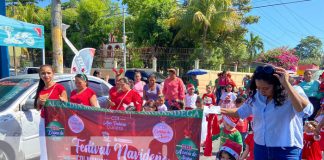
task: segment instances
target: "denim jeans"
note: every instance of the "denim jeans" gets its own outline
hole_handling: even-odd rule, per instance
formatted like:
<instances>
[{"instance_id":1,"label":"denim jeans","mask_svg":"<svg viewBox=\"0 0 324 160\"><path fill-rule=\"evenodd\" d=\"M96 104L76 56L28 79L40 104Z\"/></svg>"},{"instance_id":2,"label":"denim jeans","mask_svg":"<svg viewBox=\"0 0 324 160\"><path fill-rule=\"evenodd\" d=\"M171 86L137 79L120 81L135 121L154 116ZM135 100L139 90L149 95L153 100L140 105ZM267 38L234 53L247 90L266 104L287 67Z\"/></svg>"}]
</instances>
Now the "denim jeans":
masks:
<instances>
[{"instance_id":1,"label":"denim jeans","mask_svg":"<svg viewBox=\"0 0 324 160\"><path fill-rule=\"evenodd\" d=\"M219 105L220 98L222 93L222 89L225 87L219 87L218 89L217 87L216 94L216 104Z\"/></svg>"},{"instance_id":2,"label":"denim jeans","mask_svg":"<svg viewBox=\"0 0 324 160\"><path fill-rule=\"evenodd\" d=\"M259 145L255 143L254 146L254 159L257 160L301 160L301 155L302 149L297 147L268 147L261 145Z\"/></svg>"}]
</instances>

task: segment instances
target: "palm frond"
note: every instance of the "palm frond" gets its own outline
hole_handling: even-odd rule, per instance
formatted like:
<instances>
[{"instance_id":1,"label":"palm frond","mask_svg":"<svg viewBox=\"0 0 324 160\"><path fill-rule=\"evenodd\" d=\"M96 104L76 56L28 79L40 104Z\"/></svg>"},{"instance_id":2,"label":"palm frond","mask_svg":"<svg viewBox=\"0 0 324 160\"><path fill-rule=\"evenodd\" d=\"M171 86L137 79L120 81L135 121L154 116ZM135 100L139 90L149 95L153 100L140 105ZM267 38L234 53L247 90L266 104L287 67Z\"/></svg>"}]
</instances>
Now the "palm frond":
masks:
<instances>
[{"instance_id":1,"label":"palm frond","mask_svg":"<svg viewBox=\"0 0 324 160\"><path fill-rule=\"evenodd\" d=\"M193 19L193 24L197 24L201 23L205 26L210 26L210 23L206 16L201 12L199 11L195 13Z\"/></svg>"}]
</instances>

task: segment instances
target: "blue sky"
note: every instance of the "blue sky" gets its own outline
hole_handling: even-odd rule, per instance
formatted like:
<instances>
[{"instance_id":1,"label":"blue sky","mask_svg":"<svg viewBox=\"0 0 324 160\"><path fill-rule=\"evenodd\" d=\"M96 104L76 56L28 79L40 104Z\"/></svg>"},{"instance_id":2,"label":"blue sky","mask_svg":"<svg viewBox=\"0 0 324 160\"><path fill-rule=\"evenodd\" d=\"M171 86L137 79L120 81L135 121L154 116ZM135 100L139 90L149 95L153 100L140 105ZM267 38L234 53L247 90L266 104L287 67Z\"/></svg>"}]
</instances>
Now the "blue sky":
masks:
<instances>
[{"instance_id":1,"label":"blue sky","mask_svg":"<svg viewBox=\"0 0 324 160\"><path fill-rule=\"evenodd\" d=\"M255 34L260 36L263 40L266 50L282 46L287 46L292 48L296 46L300 41L303 38L310 35L318 37L324 43L324 0L312 0L298 3L275 6L271 7L259 8L252 9L251 14L260 16L259 23L248 26L249 30ZM292 2L297 0L252 0L252 6L254 7L281 3Z\"/></svg>"},{"instance_id":2,"label":"blue sky","mask_svg":"<svg viewBox=\"0 0 324 160\"><path fill-rule=\"evenodd\" d=\"M283 46L287 46L293 48L299 43L301 39L311 35L320 38L324 44L324 0L312 0L298 3L288 4L269 7L251 9L253 10L249 13L252 15L260 16L259 23L248 26L248 29L253 33L260 36L264 42L265 50ZM255 7L283 3L298 1L299 0L252 0L252 6ZM45 1L39 3L40 6L44 6L48 5L52 1L48 0L43 0ZM63 3L69 0L62 0Z\"/></svg>"}]
</instances>

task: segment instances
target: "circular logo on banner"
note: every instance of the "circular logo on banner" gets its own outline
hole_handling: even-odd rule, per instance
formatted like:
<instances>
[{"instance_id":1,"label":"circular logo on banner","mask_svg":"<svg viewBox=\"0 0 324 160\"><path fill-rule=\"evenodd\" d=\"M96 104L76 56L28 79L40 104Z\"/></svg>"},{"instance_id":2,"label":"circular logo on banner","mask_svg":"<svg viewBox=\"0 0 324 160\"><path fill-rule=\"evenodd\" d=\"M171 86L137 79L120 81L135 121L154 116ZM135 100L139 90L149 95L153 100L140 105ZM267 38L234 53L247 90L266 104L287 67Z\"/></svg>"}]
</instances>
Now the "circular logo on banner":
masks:
<instances>
[{"instance_id":1,"label":"circular logo on banner","mask_svg":"<svg viewBox=\"0 0 324 160\"><path fill-rule=\"evenodd\" d=\"M173 129L167 124L164 122L163 122L156 124L153 128L152 133L153 131L153 137L157 140L162 143L167 143L172 140L173 136L174 132L173 134Z\"/></svg>"},{"instance_id":2,"label":"circular logo on banner","mask_svg":"<svg viewBox=\"0 0 324 160\"><path fill-rule=\"evenodd\" d=\"M183 138L176 146L176 154L179 160L180 159L189 159L194 160L199 159L199 151L196 144L189 138Z\"/></svg>"},{"instance_id":3,"label":"circular logo on banner","mask_svg":"<svg viewBox=\"0 0 324 160\"><path fill-rule=\"evenodd\" d=\"M45 129L46 135L46 136L55 141L59 141L59 140L63 139L64 135L64 128L60 122L56 121L53 121L51 122L47 125Z\"/></svg>"},{"instance_id":4,"label":"circular logo on banner","mask_svg":"<svg viewBox=\"0 0 324 160\"><path fill-rule=\"evenodd\" d=\"M79 132L83 131L84 127L84 124L82 120L79 116L75 115L74 115L70 117L69 117L68 121L68 125L72 132L77 133L81 133Z\"/></svg>"}]
</instances>

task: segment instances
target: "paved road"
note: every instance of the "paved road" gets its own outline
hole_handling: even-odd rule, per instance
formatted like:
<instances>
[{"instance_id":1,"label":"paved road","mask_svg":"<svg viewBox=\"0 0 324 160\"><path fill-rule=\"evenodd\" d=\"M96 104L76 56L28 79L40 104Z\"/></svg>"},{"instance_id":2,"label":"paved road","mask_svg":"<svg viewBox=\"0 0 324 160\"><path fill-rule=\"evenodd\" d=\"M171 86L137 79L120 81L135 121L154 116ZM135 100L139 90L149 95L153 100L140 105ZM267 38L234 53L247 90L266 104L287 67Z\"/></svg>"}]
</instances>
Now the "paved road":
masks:
<instances>
[{"instance_id":1,"label":"paved road","mask_svg":"<svg viewBox=\"0 0 324 160\"><path fill-rule=\"evenodd\" d=\"M200 156L201 154L200 159L201 160L215 160L216 158L216 153L219 149L219 143L220 141L219 140L215 140L214 142L213 140L213 155L209 157L203 156L203 150L201 147L200 152Z\"/></svg>"}]
</instances>

